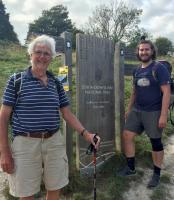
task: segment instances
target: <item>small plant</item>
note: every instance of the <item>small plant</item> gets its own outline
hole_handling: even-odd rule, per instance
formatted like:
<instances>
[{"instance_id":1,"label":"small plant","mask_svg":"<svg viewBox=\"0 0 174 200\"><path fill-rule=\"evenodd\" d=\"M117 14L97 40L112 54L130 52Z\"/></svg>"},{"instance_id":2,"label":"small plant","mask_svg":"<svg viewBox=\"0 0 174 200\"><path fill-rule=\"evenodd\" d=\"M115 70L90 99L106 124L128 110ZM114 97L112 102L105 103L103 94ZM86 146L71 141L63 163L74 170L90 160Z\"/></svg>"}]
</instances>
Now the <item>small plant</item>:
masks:
<instances>
[{"instance_id":1,"label":"small plant","mask_svg":"<svg viewBox=\"0 0 174 200\"><path fill-rule=\"evenodd\" d=\"M166 184L170 184L171 182L171 178L170 180L171 175L166 173L162 175L161 178L161 182Z\"/></svg>"},{"instance_id":2,"label":"small plant","mask_svg":"<svg viewBox=\"0 0 174 200\"><path fill-rule=\"evenodd\" d=\"M14 198L11 194L10 196L9 189L9 187L7 182L7 180L4 184L3 194L6 200L19 200L19 198L15 197Z\"/></svg>"}]
</instances>

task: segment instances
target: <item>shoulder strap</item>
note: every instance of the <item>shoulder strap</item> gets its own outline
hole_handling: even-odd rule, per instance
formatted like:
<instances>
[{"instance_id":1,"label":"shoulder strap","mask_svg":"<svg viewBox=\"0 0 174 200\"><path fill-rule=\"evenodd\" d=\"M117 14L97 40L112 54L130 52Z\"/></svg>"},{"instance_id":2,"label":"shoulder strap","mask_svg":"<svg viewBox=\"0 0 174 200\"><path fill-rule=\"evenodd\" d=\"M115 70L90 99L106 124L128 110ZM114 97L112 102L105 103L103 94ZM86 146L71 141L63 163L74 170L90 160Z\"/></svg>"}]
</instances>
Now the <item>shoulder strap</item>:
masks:
<instances>
[{"instance_id":1,"label":"shoulder strap","mask_svg":"<svg viewBox=\"0 0 174 200\"><path fill-rule=\"evenodd\" d=\"M16 100L15 107L17 105L19 97L19 95L21 91L23 81L23 77L25 73L25 71L23 72L15 73L14 76L14 80L15 94Z\"/></svg>"},{"instance_id":2,"label":"shoulder strap","mask_svg":"<svg viewBox=\"0 0 174 200\"><path fill-rule=\"evenodd\" d=\"M139 64L133 71L133 77L137 77L136 76L138 72L138 71L141 67Z\"/></svg>"},{"instance_id":3,"label":"shoulder strap","mask_svg":"<svg viewBox=\"0 0 174 200\"><path fill-rule=\"evenodd\" d=\"M61 83L59 79L55 77L53 73L49 71L46 73L51 76L54 80L56 85L57 92L60 93L60 89L61 89L60 85Z\"/></svg>"},{"instance_id":4,"label":"shoulder strap","mask_svg":"<svg viewBox=\"0 0 174 200\"><path fill-rule=\"evenodd\" d=\"M61 90L60 85L60 80L54 76L54 79L55 81L58 94L60 93L60 88Z\"/></svg>"},{"instance_id":5,"label":"shoulder strap","mask_svg":"<svg viewBox=\"0 0 174 200\"><path fill-rule=\"evenodd\" d=\"M20 90L21 92L22 78L22 73L24 72L18 72L20 73L15 73L14 76L14 83L15 93L16 97L18 97Z\"/></svg>"},{"instance_id":6,"label":"shoulder strap","mask_svg":"<svg viewBox=\"0 0 174 200\"><path fill-rule=\"evenodd\" d=\"M157 79L156 72L159 62L157 61L155 61L153 66L152 67L152 75L155 80L158 81Z\"/></svg>"}]
</instances>

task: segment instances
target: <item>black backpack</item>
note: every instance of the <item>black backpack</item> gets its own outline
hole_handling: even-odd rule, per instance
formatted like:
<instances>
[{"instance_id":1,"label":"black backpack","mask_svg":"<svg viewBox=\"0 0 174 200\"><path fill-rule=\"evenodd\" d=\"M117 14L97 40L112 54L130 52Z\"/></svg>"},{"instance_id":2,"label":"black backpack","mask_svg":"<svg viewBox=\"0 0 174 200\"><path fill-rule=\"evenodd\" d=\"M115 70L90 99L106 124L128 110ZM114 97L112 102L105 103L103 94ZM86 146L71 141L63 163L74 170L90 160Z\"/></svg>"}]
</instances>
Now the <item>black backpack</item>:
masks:
<instances>
[{"instance_id":1,"label":"black backpack","mask_svg":"<svg viewBox=\"0 0 174 200\"><path fill-rule=\"evenodd\" d=\"M155 80L156 78L155 72L156 68L156 67L158 63L162 64L168 71L170 76L170 85L172 95L174 92L174 81L172 75L172 66L168 61L164 60L158 60L152 69L152 74Z\"/></svg>"},{"instance_id":2,"label":"black backpack","mask_svg":"<svg viewBox=\"0 0 174 200\"><path fill-rule=\"evenodd\" d=\"M157 62L159 62L164 66L166 67L170 75L170 82L171 94L174 94L174 78L172 76L172 66L168 61L164 60L160 60ZM169 110L170 120L171 124L174 126L173 114L174 106L174 101L171 101L169 106ZM154 75L152 76L155 76L155 70L154 73L152 72Z\"/></svg>"}]
</instances>

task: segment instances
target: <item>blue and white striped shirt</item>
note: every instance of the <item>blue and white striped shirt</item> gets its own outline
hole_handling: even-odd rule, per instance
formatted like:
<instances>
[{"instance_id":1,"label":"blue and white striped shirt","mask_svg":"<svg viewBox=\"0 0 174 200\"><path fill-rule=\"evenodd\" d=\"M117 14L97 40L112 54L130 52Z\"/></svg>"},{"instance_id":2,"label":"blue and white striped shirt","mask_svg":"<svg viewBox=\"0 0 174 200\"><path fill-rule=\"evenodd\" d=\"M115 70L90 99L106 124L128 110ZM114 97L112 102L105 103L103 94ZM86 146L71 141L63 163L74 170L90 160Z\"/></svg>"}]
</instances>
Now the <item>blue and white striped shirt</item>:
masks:
<instances>
[{"instance_id":1,"label":"blue and white striped shirt","mask_svg":"<svg viewBox=\"0 0 174 200\"><path fill-rule=\"evenodd\" d=\"M49 131L59 129L60 125L60 121L59 108L61 108L69 105L69 102L64 90L62 84L60 84L60 88L59 95L57 90L55 81L52 77L47 74L48 78L48 85L44 86L42 82L38 79L34 77L31 72L31 68L30 66L24 74L22 80L21 89L18 96L18 100L16 105L16 99L14 81L14 75L12 75L8 81L7 85L4 92L3 99L3 104L9 106L13 106L14 110L12 117L12 128L13 136L17 135L17 133L28 132L36 132Z\"/></svg>"}]
</instances>

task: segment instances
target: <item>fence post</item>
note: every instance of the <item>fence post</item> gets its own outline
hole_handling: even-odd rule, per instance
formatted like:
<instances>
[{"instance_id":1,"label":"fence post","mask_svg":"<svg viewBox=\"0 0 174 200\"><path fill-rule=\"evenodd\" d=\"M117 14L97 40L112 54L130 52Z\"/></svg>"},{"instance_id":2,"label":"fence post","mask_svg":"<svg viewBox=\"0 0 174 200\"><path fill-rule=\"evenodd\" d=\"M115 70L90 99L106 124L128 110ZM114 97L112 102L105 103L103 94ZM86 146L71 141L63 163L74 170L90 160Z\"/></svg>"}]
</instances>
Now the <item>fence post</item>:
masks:
<instances>
[{"instance_id":1,"label":"fence post","mask_svg":"<svg viewBox=\"0 0 174 200\"><path fill-rule=\"evenodd\" d=\"M117 151L121 151L122 149L121 134L123 130L124 124L124 85L124 53L122 49L120 47L120 43L118 43L115 45L114 64L114 75L115 93L115 125L116 129L115 134L115 139L116 149Z\"/></svg>"},{"instance_id":2,"label":"fence post","mask_svg":"<svg viewBox=\"0 0 174 200\"><path fill-rule=\"evenodd\" d=\"M68 90L67 95L70 101L70 105L71 104L72 96L72 34L68 32L63 32L61 35L62 38L64 38L64 57L64 61L63 61L65 66L68 66L68 74L69 88L69 92ZM65 133L66 139L66 150L68 158L70 164L72 163L72 159L73 145L73 139L72 132L73 132L71 128L70 127L66 125L65 121L63 121L63 128Z\"/></svg>"}]
</instances>

